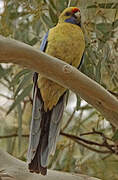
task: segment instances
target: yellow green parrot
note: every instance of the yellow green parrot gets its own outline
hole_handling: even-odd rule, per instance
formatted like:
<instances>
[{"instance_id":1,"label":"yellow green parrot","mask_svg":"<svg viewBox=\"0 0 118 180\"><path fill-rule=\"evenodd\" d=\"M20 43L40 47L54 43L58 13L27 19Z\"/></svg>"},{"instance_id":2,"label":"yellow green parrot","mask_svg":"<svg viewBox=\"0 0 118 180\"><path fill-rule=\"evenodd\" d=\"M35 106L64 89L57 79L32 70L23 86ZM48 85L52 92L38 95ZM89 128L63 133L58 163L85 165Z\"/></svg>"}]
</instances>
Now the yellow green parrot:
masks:
<instances>
[{"instance_id":1,"label":"yellow green parrot","mask_svg":"<svg viewBox=\"0 0 118 180\"><path fill-rule=\"evenodd\" d=\"M32 117L30 137L29 141L28 158L28 163L30 172L40 173L43 175L47 175L47 166L49 155L54 153L56 146L56 142L58 135L60 131L60 126L64 109L64 99L67 89L52 81L42 76L38 76L38 73L34 73L34 77L33 100L33 104ZM85 42L83 33L81 29L81 20L80 9L76 7L69 7L64 10L59 17L58 24L47 32L40 46L40 50L50 55L60 59L64 61L69 64L78 68L81 63L83 54L85 47Z\"/></svg>"}]
</instances>

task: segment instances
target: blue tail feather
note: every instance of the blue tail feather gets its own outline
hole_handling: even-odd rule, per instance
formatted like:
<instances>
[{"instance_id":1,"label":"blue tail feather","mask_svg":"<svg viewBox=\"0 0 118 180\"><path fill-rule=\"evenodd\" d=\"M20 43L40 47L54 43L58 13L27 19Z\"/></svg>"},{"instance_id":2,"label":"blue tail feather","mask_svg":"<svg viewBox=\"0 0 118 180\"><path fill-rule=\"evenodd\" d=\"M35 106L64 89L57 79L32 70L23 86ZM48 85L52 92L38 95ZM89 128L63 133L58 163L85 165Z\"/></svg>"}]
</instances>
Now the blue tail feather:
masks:
<instances>
[{"instance_id":1,"label":"blue tail feather","mask_svg":"<svg viewBox=\"0 0 118 180\"><path fill-rule=\"evenodd\" d=\"M47 172L47 166L49 155L55 150L56 144L56 140L59 133L61 121L63 113L64 107L64 98L65 94L61 96L56 106L50 111L45 112L44 108L44 104L41 95L39 87L38 89L37 80L37 74L35 74L34 79L33 98L33 105L32 118L31 127L29 144L28 155L28 160L29 168L30 172L34 172L43 174L44 176Z\"/></svg>"}]
</instances>

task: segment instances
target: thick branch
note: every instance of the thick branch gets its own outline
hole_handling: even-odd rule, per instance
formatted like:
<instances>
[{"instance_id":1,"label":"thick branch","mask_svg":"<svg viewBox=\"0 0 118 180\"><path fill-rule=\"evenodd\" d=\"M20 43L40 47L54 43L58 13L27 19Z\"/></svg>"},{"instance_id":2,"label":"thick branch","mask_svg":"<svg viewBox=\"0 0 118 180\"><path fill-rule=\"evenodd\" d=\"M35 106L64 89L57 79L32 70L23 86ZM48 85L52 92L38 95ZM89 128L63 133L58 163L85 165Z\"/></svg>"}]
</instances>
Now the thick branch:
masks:
<instances>
[{"instance_id":1,"label":"thick branch","mask_svg":"<svg viewBox=\"0 0 118 180\"><path fill-rule=\"evenodd\" d=\"M111 122L115 127L118 127L118 100L101 86L97 83L86 76L80 72L75 68L58 59L47 55L30 46L20 42L0 36L0 62L3 63L15 63L21 65L22 65L31 69L38 72L44 76L70 89L74 92L78 94L85 100L90 104L94 106L97 110L101 112L105 118Z\"/></svg>"},{"instance_id":2,"label":"thick branch","mask_svg":"<svg viewBox=\"0 0 118 180\"><path fill-rule=\"evenodd\" d=\"M44 176L37 174L33 174L29 173L27 167L26 163L17 159L13 157L7 153L0 150L0 179L5 180L38 180L61 180L59 179L64 180L66 179L71 180L98 180L100 179L89 177L84 175L74 174L76 175L63 172L54 171L52 170L48 170L48 176Z\"/></svg>"}]
</instances>

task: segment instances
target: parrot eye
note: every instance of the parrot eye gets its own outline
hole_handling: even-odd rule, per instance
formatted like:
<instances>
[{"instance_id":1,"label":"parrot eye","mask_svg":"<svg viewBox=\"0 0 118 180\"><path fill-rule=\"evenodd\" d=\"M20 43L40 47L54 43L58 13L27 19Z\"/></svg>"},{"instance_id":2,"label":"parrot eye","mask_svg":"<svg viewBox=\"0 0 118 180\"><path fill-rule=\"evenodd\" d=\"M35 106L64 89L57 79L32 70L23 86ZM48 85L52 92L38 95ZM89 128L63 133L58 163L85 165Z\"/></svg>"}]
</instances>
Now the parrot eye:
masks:
<instances>
[{"instance_id":1,"label":"parrot eye","mask_svg":"<svg viewBox=\"0 0 118 180\"><path fill-rule=\"evenodd\" d=\"M66 16L70 16L71 14L71 12L66 12L65 14Z\"/></svg>"}]
</instances>

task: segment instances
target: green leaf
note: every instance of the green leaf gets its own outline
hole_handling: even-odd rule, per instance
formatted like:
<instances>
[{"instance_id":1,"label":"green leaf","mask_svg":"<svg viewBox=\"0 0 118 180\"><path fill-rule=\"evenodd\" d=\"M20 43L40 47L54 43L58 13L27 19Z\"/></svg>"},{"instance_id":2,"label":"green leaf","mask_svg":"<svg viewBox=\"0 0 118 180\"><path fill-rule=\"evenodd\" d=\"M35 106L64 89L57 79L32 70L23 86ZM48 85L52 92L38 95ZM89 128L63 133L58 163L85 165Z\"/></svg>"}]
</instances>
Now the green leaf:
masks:
<instances>
[{"instance_id":1,"label":"green leaf","mask_svg":"<svg viewBox=\"0 0 118 180\"><path fill-rule=\"evenodd\" d=\"M56 24L57 24L58 20L58 19L57 15L56 15L51 7L49 7L49 14L51 18L53 23Z\"/></svg>"},{"instance_id":2,"label":"green leaf","mask_svg":"<svg viewBox=\"0 0 118 180\"><path fill-rule=\"evenodd\" d=\"M42 19L49 29L50 28L54 26L54 25L51 21L51 19L43 13L41 17L42 17Z\"/></svg>"},{"instance_id":3,"label":"green leaf","mask_svg":"<svg viewBox=\"0 0 118 180\"><path fill-rule=\"evenodd\" d=\"M66 8L68 4L68 0L59 0L57 6L60 12L61 12Z\"/></svg>"},{"instance_id":4,"label":"green leaf","mask_svg":"<svg viewBox=\"0 0 118 180\"><path fill-rule=\"evenodd\" d=\"M22 110L20 102L17 106L18 116L18 143L19 151L20 153L22 139Z\"/></svg>"},{"instance_id":5,"label":"green leaf","mask_svg":"<svg viewBox=\"0 0 118 180\"><path fill-rule=\"evenodd\" d=\"M28 96L32 89L32 84L31 84L25 88L20 95L19 94L13 103L10 107L7 113L7 115L18 105L22 100L23 102L23 99L27 96Z\"/></svg>"},{"instance_id":6,"label":"green leaf","mask_svg":"<svg viewBox=\"0 0 118 180\"><path fill-rule=\"evenodd\" d=\"M92 118L96 115L96 111L92 111L91 113L88 113L88 116L84 118L81 122L81 125L83 125L88 122L90 123L90 121L93 122L93 119Z\"/></svg>"},{"instance_id":7,"label":"green leaf","mask_svg":"<svg viewBox=\"0 0 118 180\"><path fill-rule=\"evenodd\" d=\"M74 7L78 5L78 0L73 0L75 1L71 0L70 6L71 8L71 6Z\"/></svg>"},{"instance_id":8,"label":"green leaf","mask_svg":"<svg viewBox=\"0 0 118 180\"><path fill-rule=\"evenodd\" d=\"M96 28L104 34L109 33L112 29L112 24L110 23L98 23L100 24L96 24Z\"/></svg>"},{"instance_id":9,"label":"green leaf","mask_svg":"<svg viewBox=\"0 0 118 180\"><path fill-rule=\"evenodd\" d=\"M32 46L36 44L38 42L38 38L36 37L34 37L31 41L30 40L28 44Z\"/></svg>"},{"instance_id":10,"label":"green leaf","mask_svg":"<svg viewBox=\"0 0 118 180\"><path fill-rule=\"evenodd\" d=\"M24 69L22 70L15 75L15 76L12 80L10 84L10 86L12 86L18 84L18 82L19 82L21 77L26 74L32 71L28 69Z\"/></svg>"},{"instance_id":11,"label":"green leaf","mask_svg":"<svg viewBox=\"0 0 118 180\"><path fill-rule=\"evenodd\" d=\"M78 111L80 107L81 103L81 99L79 95L76 94L77 101L76 106L76 110Z\"/></svg>"},{"instance_id":12,"label":"green leaf","mask_svg":"<svg viewBox=\"0 0 118 180\"><path fill-rule=\"evenodd\" d=\"M5 72L1 64L0 66L0 78L4 76Z\"/></svg>"},{"instance_id":13,"label":"green leaf","mask_svg":"<svg viewBox=\"0 0 118 180\"><path fill-rule=\"evenodd\" d=\"M48 0L49 4L49 6L52 6L56 11L57 9L56 5L55 5L53 0Z\"/></svg>"},{"instance_id":14,"label":"green leaf","mask_svg":"<svg viewBox=\"0 0 118 180\"><path fill-rule=\"evenodd\" d=\"M67 90L66 97L66 105L67 105L69 97L69 90Z\"/></svg>"},{"instance_id":15,"label":"green leaf","mask_svg":"<svg viewBox=\"0 0 118 180\"><path fill-rule=\"evenodd\" d=\"M23 79L20 83L17 89L16 90L14 97L16 97L22 88L23 90L24 86L25 88L28 82L29 84L30 79L31 81L32 73L29 73L25 75Z\"/></svg>"},{"instance_id":16,"label":"green leaf","mask_svg":"<svg viewBox=\"0 0 118 180\"><path fill-rule=\"evenodd\" d=\"M0 78L3 78L7 77L10 72L12 68L11 67L9 68L3 68L1 64L0 66Z\"/></svg>"},{"instance_id":17,"label":"green leaf","mask_svg":"<svg viewBox=\"0 0 118 180\"><path fill-rule=\"evenodd\" d=\"M100 83L101 77L101 62L100 59L96 67L96 80L99 84Z\"/></svg>"},{"instance_id":18,"label":"green leaf","mask_svg":"<svg viewBox=\"0 0 118 180\"><path fill-rule=\"evenodd\" d=\"M117 141L118 139L118 131L117 129L112 138L113 141Z\"/></svg>"},{"instance_id":19,"label":"green leaf","mask_svg":"<svg viewBox=\"0 0 118 180\"><path fill-rule=\"evenodd\" d=\"M118 19L116 20L112 23L113 27L113 28L117 28L118 24Z\"/></svg>"},{"instance_id":20,"label":"green leaf","mask_svg":"<svg viewBox=\"0 0 118 180\"><path fill-rule=\"evenodd\" d=\"M99 3L101 4L96 4L98 5L94 4L87 7L88 8L96 8L98 7L106 9L112 8L110 9L116 9L118 7L118 3Z\"/></svg>"},{"instance_id":21,"label":"green leaf","mask_svg":"<svg viewBox=\"0 0 118 180\"><path fill-rule=\"evenodd\" d=\"M39 40L40 37L40 33L42 30L43 26L41 22L42 21L39 21L35 20L32 24L32 28L34 32L35 32L37 37L38 37Z\"/></svg>"}]
</instances>

